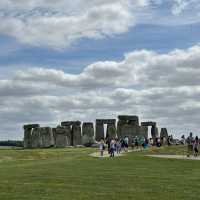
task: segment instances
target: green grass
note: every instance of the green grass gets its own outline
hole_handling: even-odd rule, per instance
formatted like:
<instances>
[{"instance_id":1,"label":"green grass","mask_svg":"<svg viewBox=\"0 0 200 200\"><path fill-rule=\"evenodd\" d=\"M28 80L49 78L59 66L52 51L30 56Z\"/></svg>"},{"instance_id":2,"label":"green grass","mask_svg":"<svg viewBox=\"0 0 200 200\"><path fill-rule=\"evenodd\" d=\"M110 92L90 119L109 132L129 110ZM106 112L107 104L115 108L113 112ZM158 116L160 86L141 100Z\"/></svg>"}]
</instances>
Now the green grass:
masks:
<instances>
[{"instance_id":1,"label":"green grass","mask_svg":"<svg viewBox=\"0 0 200 200\"><path fill-rule=\"evenodd\" d=\"M4 149L0 150L0 200L79 200L83 200L87 199L92 200L125 200L129 199L144 200L155 200L159 199L164 200L196 200L200 199L200 161L154 158L146 157L145 154L160 153L170 153L181 154L183 150L179 147L166 147L159 150L155 149L150 151L129 153L127 156L119 157L113 159L107 158L94 158L87 155L95 150L93 149L80 148L32 150L26 150Z\"/></svg>"}]
</instances>

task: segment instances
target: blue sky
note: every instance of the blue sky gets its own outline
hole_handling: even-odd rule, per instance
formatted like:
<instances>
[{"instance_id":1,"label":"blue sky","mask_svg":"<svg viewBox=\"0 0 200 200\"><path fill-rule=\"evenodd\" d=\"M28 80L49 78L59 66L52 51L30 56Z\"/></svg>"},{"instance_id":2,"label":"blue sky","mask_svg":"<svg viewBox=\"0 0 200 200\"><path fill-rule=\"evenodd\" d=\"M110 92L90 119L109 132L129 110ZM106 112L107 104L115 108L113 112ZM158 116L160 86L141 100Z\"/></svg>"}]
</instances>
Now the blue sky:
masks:
<instances>
[{"instance_id":1,"label":"blue sky","mask_svg":"<svg viewBox=\"0 0 200 200\"><path fill-rule=\"evenodd\" d=\"M198 134L199 125L198 123L200 107L199 103L200 91L199 79L200 49L199 43L200 27L200 2L196 0L118 0L114 2L110 0L97 0L93 1L83 0L76 0L72 2L65 0L60 0L56 3L45 0L29 0L23 1L3 0L0 4L0 17L2 24L0 28L0 42L1 46L0 53L0 123L4 125L0 131L0 139L23 139L22 125L26 123L39 123L43 126L56 126L63 120L71 120L94 121L97 117L112 118L120 114L138 114L142 120L152 120L157 121L160 127L167 127L170 132L178 136L192 131Z\"/></svg>"},{"instance_id":2,"label":"blue sky","mask_svg":"<svg viewBox=\"0 0 200 200\"><path fill-rule=\"evenodd\" d=\"M129 32L116 36L98 40L84 39L78 42L68 49L59 50L59 51L53 49L33 47L26 45L22 45L12 38L4 36L0 36L0 41L3 47L1 51L5 52L0 55L0 66L26 66L58 67L68 72L78 73L87 65L96 61L103 60L122 60L125 52L131 52L131 51L144 49L153 50L157 52L165 53L177 48L183 49L191 47L199 42L200 28L200 23L195 24L181 25L174 26L148 25L143 24L137 25L129 30Z\"/></svg>"},{"instance_id":3,"label":"blue sky","mask_svg":"<svg viewBox=\"0 0 200 200\"><path fill-rule=\"evenodd\" d=\"M122 60L124 53L131 52L131 51L144 49L153 50L157 52L164 53L168 52L176 48L183 49L191 47L199 42L200 28L199 22L194 24L172 26L168 26L145 24L139 24L132 28L126 33L117 36L105 38L99 40L83 39L69 48L60 50L59 51L52 49L23 45L14 39L6 36L0 36L0 42L3 47L0 53L0 65L2 69L5 66L9 68L36 67L58 68L71 73L79 73L87 65L100 60L102 61L109 60ZM3 69L6 74L7 69Z\"/></svg>"}]
</instances>

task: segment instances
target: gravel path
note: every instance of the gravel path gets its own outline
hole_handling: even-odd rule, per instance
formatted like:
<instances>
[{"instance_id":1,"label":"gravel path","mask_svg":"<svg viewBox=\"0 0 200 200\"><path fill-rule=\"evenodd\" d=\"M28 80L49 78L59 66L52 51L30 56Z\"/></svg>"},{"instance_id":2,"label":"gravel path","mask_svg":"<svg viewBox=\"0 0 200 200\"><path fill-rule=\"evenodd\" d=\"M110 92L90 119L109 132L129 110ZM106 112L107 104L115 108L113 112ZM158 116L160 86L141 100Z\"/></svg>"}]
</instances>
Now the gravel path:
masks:
<instances>
[{"instance_id":1,"label":"gravel path","mask_svg":"<svg viewBox=\"0 0 200 200\"><path fill-rule=\"evenodd\" d=\"M170 159L168 158L177 159L192 160L200 160L200 157L196 157L192 156L188 157L185 155L146 155L150 157L165 158L167 158Z\"/></svg>"}]
</instances>

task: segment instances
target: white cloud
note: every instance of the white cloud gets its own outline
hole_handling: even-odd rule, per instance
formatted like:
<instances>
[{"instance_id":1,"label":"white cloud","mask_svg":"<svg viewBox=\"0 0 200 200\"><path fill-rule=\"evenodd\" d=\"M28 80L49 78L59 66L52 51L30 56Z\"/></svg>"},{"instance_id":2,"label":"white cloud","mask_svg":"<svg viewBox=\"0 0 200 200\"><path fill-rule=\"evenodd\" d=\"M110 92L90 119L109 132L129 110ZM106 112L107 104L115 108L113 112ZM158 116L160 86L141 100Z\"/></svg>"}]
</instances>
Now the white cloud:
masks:
<instances>
[{"instance_id":1,"label":"white cloud","mask_svg":"<svg viewBox=\"0 0 200 200\"><path fill-rule=\"evenodd\" d=\"M31 0L25 1L18 1L4 0L0 5L1 14L0 21L1 19L0 33L8 35L17 38L20 42L36 46L47 46L58 49L67 47L78 40L84 38L93 38L97 39L122 33L127 32L129 28L135 24L134 15L134 10L135 10L146 5L146 0L136 0L138 1L124 0L108 1L102 0L93 1L83 0L76 0L72 2L63 0L55 1L35 1Z\"/></svg>"},{"instance_id":2,"label":"white cloud","mask_svg":"<svg viewBox=\"0 0 200 200\"><path fill-rule=\"evenodd\" d=\"M43 125L56 125L63 120L73 120L93 121L97 118L104 117L104 118L115 117L119 114L136 114L140 116L142 120L153 120L157 121L160 127L167 127L177 134L181 134L190 130L195 131L199 130L199 118L200 106L199 102L200 96L200 46L194 46L185 50L175 50L166 54L159 54L155 52L145 50L139 51L135 51L125 55L124 59L119 62L111 61L94 63L86 67L81 73L76 75L53 69L34 68L21 71L16 71L14 76L7 80L1 80L0 95L0 123L4 125L4 129L11 124L17 127L21 126L25 123L40 123Z\"/></svg>"},{"instance_id":3,"label":"white cloud","mask_svg":"<svg viewBox=\"0 0 200 200\"><path fill-rule=\"evenodd\" d=\"M32 81L47 82L51 84L56 84L65 87L84 88L89 89L109 87L138 87L142 88L155 87L163 87L196 86L200 81L200 63L199 59L200 51L200 46L194 46L186 50L175 50L166 54L157 54L156 52L143 50L126 54L124 60L117 62L113 61L99 62L94 63L86 67L81 73L76 75L72 74L68 74L55 69L33 68L23 71L18 71L13 79L31 82Z\"/></svg>"},{"instance_id":4,"label":"white cloud","mask_svg":"<svg viewBox=\"0 0 200 200\"><path fill-rule=\"evenodd\" d=\"M50 0L2 0L0 3L0 17L1 23L0 30L0 34L4 34L16 38L19 42L33 46L42 47L49 47L55 49L63 49L75 44L80 40L85 38L94 39L109 37L127 32L137 23L167 25L174 25L187 24L199 22L200 5L199 0L172 0L168 1L160 0L95 0L76 0L72 1L66 0L60 0L56 1Z\"/></svg>"}]
</instances>

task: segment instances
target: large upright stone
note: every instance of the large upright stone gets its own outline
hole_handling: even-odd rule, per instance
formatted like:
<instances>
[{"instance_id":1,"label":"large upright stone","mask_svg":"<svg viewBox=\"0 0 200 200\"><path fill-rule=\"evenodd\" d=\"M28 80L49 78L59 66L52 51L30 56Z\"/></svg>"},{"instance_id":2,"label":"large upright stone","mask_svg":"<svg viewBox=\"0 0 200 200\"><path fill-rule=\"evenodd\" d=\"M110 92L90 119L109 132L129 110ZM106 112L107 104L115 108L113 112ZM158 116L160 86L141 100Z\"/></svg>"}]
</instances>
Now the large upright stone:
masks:
<instances>
[{"instance_id":1,"label":"large upright stone","mask_svg":"<svg viewBox=\"0 0 200 200\"><path fill-rule=\"evenodd\" d=\"M94 139L94 127L92 122L85 122L84 124L83 122L82 129L82 144L86 146L90 146L95 142Z\"/></svg>"},{"instance_id":2,"label":"large upright stone","mask_svg":"<svg viewBox=\"0 0 200 200\"><path fill-rule=\"evenodd\" d=\"M138 128L138 127L131 124L123 124L121 128L123 138L124 137L126 136L130 138L129 139L133 138L135 136L139 135Z\"/></svg>"},{"instance_id":3,"label":"large upright stone","mask_svg":"<svg viewBox=\"0 0 200 200\"><path fill-rule=\"evenodd\" d=\"M54 146L55 143L53 133L51 128L49 127L43 127L41 128L40 129L40 136L42 143L41 147L46 148Z\"/></svg>"},{"instance_id":4,"label":"large upright stone","mask_svg":"<svg viewBox=\"0 0 200 200\"><path fill-rule=\"evenodd\" d=\"M81 145L82 143L81 128L81 126L80 125L75 123L74 125L73 123L72 130L73 144L73 146Z\"/></svg>"},{"instance_id":5,"label":"large upright stone","mask_svg":"<svg viewBox=\"0 0 200 200\"><path fill-rule=\"evenodd\" d=\"M82 143L81 127L81 122L79 121L63 121L65 122L61 122L61 126L64 127L68 127L68 133L70 129L71 140L70 138L70 145L72 146L81 145Z\"/></svg>"},{"instance_id":6,"label":"large upright stone","mask_svg":"<svg viewBox=\"0 0 200 200\"><path fill-rule=\"evenodd\" d=\"M116 128L115 124L109 124L107 125L106 138L111 138L109 139L116 138L117 134L116 136Z\"/></svg>"},{"instance_id":7,"label":"large upright stone","mask_svg":"<svg viewBox=\"0 0 200 200\"><path fill-rule=\"evenodd\" d=\"M71 130L70 126L65 126L67 127L58 127L53 129L53 131L55 142L55 147L62 148L67 147L65 146L70 146L71 144Z\"/></svg>"},{"instance_id":8,"label":"large upright stone","mask_svg":"<svg viewBox=\"0 0 200 200\"><path fill-rule=\"evenodd\" d=\"M129 137L130 140L129 140L131 143L131 139L135 136L140 134L139 123L139 118L137 116L121 115L119 117L118 115L117 132L118 138L122 139L123 138L126 136Z\"/></svg>"},{"instance_id":9,"label":"large upright stone","mask_svg":"<svg viewBox=\"0 0 200 200\"><path fill-rule=\"evenodd\" d=\"M158 137L158 128L156 126L152 126L151 130L151 134L153 139L157 137Z\"/></svg>"},{"instance_id":10,"label":"large upright stone","mask_svg":"<svg viewBox=\"0 0 200 200\"><path fill-rule=\"evenodd\" d=\"M117 137L121 139L124 138L125 135L123 133L123 127L126 123L126 121L122 120L118 120L117 125Z\"/></svg>"},{"instance_id":11,"label":"large upright stone","mask_svg":"<svg viewBox=\"0 0 200 200\"><path fill-rule=\"evenodd\" d=\"M139 127L139 131L138 131L140 136L142 136L146 138L148 138L148 127L146 126L139 126L138 129Z\"/></svg>"},{"instance_id":12,"label":"large upright stone","mask_svg":"<svg viewBox=\"0 0 200 200\"><path fill-rule=\"evenodd\" d=\"M97 119L96 122L96 140L99 141L100 141L100 140L105 138L104 129L104 124L107 124L109 128L110 127L113 127L113 123L115 126L116 122L116 119ZM111 133L112 135L112 130Z\"/></svg>"},{"instance_id":13,"label":"large upright stone","mask_svg":"<svg viewBox=\"0 0 200 200\"><path fill-rule=\"evenodd\" d=\"M141 126L147 126L145 127L151 126L151 134L153 141L154 145L156 143L156 139L158 136L158 129L156 125L156 122L149 121L151 122L143 122L142 121Z\"/></svg>"},{"instance_id":14,"label":"large upright stone","mask_svg":"<svg viewBox=\"0 0 200 200\"><path fill-rule=\"evenodd\" d=\"M161 142L163 145L167 144L168 134L168 132L166 128L161 128L160 136Z\"/></svg>"},{"instance_id":15,"label":"large upright stone","mask_svg":"<svg viewBox=\"0 0 200 200\"><path fill-rule=\"evenodd\" d=\"M101 141L99 140L104 139L104 123L103 125L102 121L100 121L96 120L96 137L95 137L97 141Z\"/></svg>"},{"instance_id":16,"label":"large upright stone","mask_svg":"<svg viewBox=\"0 0 200 200\"><path fill-rule=\"evenodd\" d=\"M160 137L163 137L168 138L168 133L167 128L161 128Z\"/></svg>"},{"instance_id":17,"label":"large upright stone","mask_svg":"<svg viewBox=\"0 0 200 200\"><path fill-rule=\"evenodd\" d=\"M31 148L32 146L32 129L25 129L24 132L24 148Z\"/></svg>"},{"instance_id":18,"label":"large upright stone","mask_svg":"<svg viewBox=\"0 0 200 200\"><path fill-rule=\"evenodd\" d=\"M34 128L38 128L39 126L39 124L26 124L28 125L24 125L23 129L24 127L24 148L32 148L32 132Z\"/></svg>"},{"instance_id":19,"label":"large upright stone","mask_svg":"<svg viewBox=\"0 0 200 200\"><path fill-rule=\"evenodd\" d=\"M40 136L40 129L38 126L36 129L35 127L32 131L32 140L31 144L32 148L38 148L42 147L42 140Z\"/></svg>"}]
</instances>

